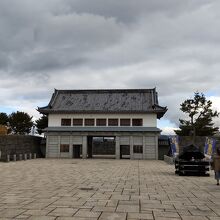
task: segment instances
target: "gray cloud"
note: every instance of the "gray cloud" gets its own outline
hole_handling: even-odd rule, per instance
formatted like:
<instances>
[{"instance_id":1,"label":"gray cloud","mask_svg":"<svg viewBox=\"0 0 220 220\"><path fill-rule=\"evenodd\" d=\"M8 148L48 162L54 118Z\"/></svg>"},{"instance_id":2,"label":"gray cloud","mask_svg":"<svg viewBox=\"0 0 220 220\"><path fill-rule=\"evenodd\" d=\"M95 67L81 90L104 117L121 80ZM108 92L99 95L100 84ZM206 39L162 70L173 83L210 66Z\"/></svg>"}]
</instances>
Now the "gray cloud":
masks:
<instances>
[{"instance_id":1,"label":"gray cloud","mask_svg":"<svg viewBox=\"0 0 220 220\"><path fill-rule=\"evenodd\" d=\"M160 104L168 106L169 110L164 118L178 126L178 118L182 116L179 107L180 103L197 91L220 97L219 83L220 79L219 71L220 43L220 17L219 13L220 5L219 1L203 0L188 0L184 1L168 0L157 0L153 1L139 0L113 1L91 0L47 0L39 2L32 0L25 0L15 1L0 1L0 99L1 107L26 110L38 117L35 110L36 106L45 105L49 100L54 88L67 89L100 88L152 88L156 86L159 93Z\"/></svg>"},{"instance_id":2,"label":"gray cloud","mask_svg":"<svg viewBox=\"0 0 220 220\"><path fill-rule=\"evenodd\" d=\"M131 0L121 1L112 1L92 0L94 1L87 0L83 1L77 0L71 1L73 0L67 0L63 1L68 5L66 12L72 13L70 12L75 11L78 13L84 13L84 12L92 14L96 14L100 15L104 17L113 17L122 22L127 23L138 21L140 17L145 16L150 16L155 15L162 13L172 17L178 16L181 13L188 12L203 5L207 5L209 1L200 0L192 1L187 0L182 2L181 1L171 0L163 1L159 0L151 1L139 0L135 1Z\"/></svg>"}]
</instances>

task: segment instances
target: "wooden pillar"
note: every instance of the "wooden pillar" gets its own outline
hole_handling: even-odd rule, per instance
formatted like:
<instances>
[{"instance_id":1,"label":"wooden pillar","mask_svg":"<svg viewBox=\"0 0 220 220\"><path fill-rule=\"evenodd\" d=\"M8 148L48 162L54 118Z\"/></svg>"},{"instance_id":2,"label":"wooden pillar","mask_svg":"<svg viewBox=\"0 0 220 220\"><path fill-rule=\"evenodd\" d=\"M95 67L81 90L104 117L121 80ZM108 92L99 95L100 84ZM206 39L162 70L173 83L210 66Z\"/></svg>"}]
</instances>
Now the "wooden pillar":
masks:
<instances>
[{"instance_id":1,"label":"wooden pillar","mask_svg":"<svg viewBox=\"0 0 220 220\"><path fill-rule=\"evenodd\" d=\"M88 137L87 142L88 149L87 147L88 151L87 149L88 153L87 151L88 155L88 158L92 158L92 153L93 151L92 146L93 148L92 143L92 137L90 137L92 136Z\"/></svg>"},{"instance_id":2,"label":"wooden pillar","mask_svg":"<svg viewBox=\"0 0 220 220\"><path fill-rule=\"evenodd\" d=\"M115 159L120 159L120 143L119 136L116 136L115 141L116 139L115 150Z\"/></svg>"},{"instance_id":3,"label":"wooden pillar","mask_svg":"<svg viewBox=\"0 0 220 220\"><path fill-rule=\"evenodd\" d=\"M130 136L130 159L134 159L133 148L133 136Z\"/></svg>"},{"instance_id":4,"label":"wooden pillar","mask_svg":"<svg viewBox=\"0 0 220 220\"><path fill-rule=\"evenodd\" d=\"M158 135L155 135L155 148L156 152L155 150L156 154L155 152L156 156L155 154L155 159L158 160Z\"/></svg>"},{"instance_id":5,"label":"wooden pillar","mask_svg":"<svg viewBox=\"0 0 220 220\"><path fill-rule=\"evenodd\" d=\"M146 139L144 135L143 137L143 146L142 144L143 148L143 159L146 160L147 159L146 152L146 140L144 139Z\"/></svg>"},{"instance_id":6,"label":"wooden pillar","mask_svg":"<svg viewBox=\"0 0 220 220\"><path fill-rule=\"evenodd\" d=\"M73 137L71 133L69 143L70 143L69 154L69 158L73 158Z\"/></svg>"},{"instance_id":7,"label":"wooden pillar","mask_svg":"<svg viewBox=\"0 0 220 220\"><path fill-rule=\"evenodd\" d=\"M82 158L85 159L87 158L87 136L83 136L82 145Z\"/></svg>"},{"instance_id":8,"label":"wooden pillar","mask_svg":"<svg viewBox=\"0 0 220 220\"><path fill-rule=\"evenodd\" d=\"M58 145L57 143L58 152L57 157L60 158L61 157L60 148L61 140L61 136L58 136Z\"/></svg>"},{"instance_id":9,"label":"wooden pillar","mask_svg":"<svg viewBox=\"0 0 220 220\"><path fill-rule=\"evenodd\" d=\"M48 154L49 148L49 137L51 137L47 135L46 138L46 153L45 157L48 158L49 152Z\"/></svg>"}]
</instances>

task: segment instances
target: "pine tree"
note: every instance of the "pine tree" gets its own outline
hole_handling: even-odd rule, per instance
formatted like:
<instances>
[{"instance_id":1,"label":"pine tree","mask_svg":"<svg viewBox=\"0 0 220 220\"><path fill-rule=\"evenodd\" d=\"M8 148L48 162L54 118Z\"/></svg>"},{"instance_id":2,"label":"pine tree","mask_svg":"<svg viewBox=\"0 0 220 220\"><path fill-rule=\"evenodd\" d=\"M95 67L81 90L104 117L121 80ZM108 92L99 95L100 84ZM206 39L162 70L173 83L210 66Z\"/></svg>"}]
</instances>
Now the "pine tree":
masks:
<instances>
[{"instance_id":1,"label":"pine tree","mask_svg":"<svg viewBox=\"0 0 220 220\"><path fill-rule=\"evenodd\" d=\"M39 134L41 134L44 132L42 130L47 127L48 127L48 116L47 115L43 115L42 117L35 121L36 122L36 126Z\"/></svg>"},{"instance_id":2,"label":"pine tree","mask_svg":"<svg viewBox=\"0 0 220 220\"><path fill-rule=\"evenodd\" d=\"M26 134L30 133L31 129L32 125L33 127L32 117L30 117L27 113L18 111L16 112L14 112L9 115L9 121L10 127L12 131L12 133L17 134Z\"/></svg>"},{"instance_id":3,"label":"pine tree","mask_svg":"<svg viewBox=\"0 0 220 220\"><path fill-rule=\"evenodd\" d=\"M5 113L1 112L0 115L0 125L7 125L8 121L9 123L8 115Z\"/></svg>"},{"instance_id":4,"label":"pine tree","mask_svg":"<svg viewBox=\"0 0 220 220\"><path fill-rule=\"evenodd\" d=\"M211 110L212 104L211 100L207 100L203 93L196 92L193 99L188 99L183 102L180 106L181 106L180 110L187 114L188 114L189 120L179 119L180 123L180 127L179 125L180 130L175 130L175 134L182 136L193 136L193 140L195 140L195 136L213 136L219 129L220 128L214 126L213 119L214 118L219 116L219 112Z\"/></svg>"}]
</instances>

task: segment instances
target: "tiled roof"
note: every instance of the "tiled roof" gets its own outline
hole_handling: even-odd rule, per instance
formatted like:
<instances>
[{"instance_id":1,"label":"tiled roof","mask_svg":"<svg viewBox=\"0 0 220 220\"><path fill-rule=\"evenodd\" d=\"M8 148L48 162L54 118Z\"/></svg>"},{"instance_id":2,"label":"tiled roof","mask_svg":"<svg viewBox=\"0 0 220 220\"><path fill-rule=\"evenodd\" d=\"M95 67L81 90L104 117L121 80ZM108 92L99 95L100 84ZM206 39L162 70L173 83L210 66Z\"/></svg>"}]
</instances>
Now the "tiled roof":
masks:
<instances>
[{"instance_id":1,"label":"tiled roof","mask_svg":"<svg viewBox=\"0 0 220 220\"><path fill-rule=\"evenodd\" d=\"M168 108L159 106L158 101L157 93L155 89L113 89L111 90L55 90L49 103L47 107L38 108L38 111L45 114L52 113L158 113L158 118L162 117Z\"/></svg>"}]
</instances>

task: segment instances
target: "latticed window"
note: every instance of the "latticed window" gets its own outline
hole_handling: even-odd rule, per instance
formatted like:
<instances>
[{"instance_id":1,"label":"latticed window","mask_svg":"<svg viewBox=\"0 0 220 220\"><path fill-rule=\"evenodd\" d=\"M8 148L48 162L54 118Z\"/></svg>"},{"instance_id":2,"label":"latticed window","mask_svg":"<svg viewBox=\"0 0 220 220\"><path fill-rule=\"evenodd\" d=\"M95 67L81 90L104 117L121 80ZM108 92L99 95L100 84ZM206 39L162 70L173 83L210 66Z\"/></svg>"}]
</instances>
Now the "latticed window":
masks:
<instances>
[{"instance_id":1,"label":"latticed window","mask_svg":"<svg viewBox=\"0 0 220 220\"><path fill-rule=\"evenodd\" d=\"M61 126L71 126L71 119L62 118L61 121Z\"/></svg>"},{"instance_id":2,"label":"latticed window","mask_svg":"<svg viewBox=\"0 0 220 220\"><path fill-rule=\"evenodd\" d=\"M60 152L69 152L69 144L61 144L60 147Z\"/></svg>"},{"instance_id":3,"label":"latticed window","mask_svg":"<svg viewBox=\"0 0 220 220\"><path fill-rule=\"evenodd\" d=\"M130 126L130 119L120 119L120 126Z\"/></svg>"},{"instance_id":4,"label":"latticed window","mask_svg":"<svg viewBox=\"0 0 220 220\"><path fill-rule=\"evenodd\" d=\"M96 126L106 126L106 119L96 119Z\"/></svg>"},{"instance_id":5,"label":"latticed window","mask_svg":"<svg viewBox=\"0 0 220 220\"><path fill-rule=\"evenodd\" d=\"M133 153L143 153L143 146L141 145L134 145L133 148Z\"/></svg>"},{"instance_id":6,"label":"latticed window","mask_svg":"<svg viewBox=\"0 0 220 220\"><path fill-rule=\"evenodd\" d=\"M108 126L118 126L118 119L108 119Z\"/></svg>"},{"instance_id":7,"label":"latticed window","mask_svg":"<svg viewBox=\"0 0 220 220\"><path fill-rule=\"evenodd\" d=\"M132 119L132 126L142 126L143 124L143 120L141 119Z\"/></svg>"},{"instance_id":8,"label":"latticed window","mask_svg":"<svg viewBox=\"0 0 220 220\"><path fill-rule=\"evenodd\" d=\"M94 126L95 124L95 120L93 119L85 119L85 126Z\"/></svg>"},{"instance_id":9,"label":"latticed window","mask_svg":"<svg viewBox=\"0 0 220 220\"><path fill-rule=\"evenodd\" d=\"M73 126L82 126L83 124L83 119L78 118L74 118L73 121Z\"/></svg>"}]
</instances>

